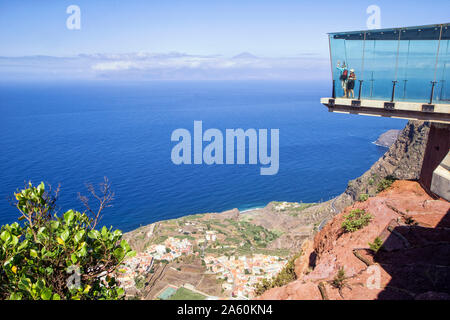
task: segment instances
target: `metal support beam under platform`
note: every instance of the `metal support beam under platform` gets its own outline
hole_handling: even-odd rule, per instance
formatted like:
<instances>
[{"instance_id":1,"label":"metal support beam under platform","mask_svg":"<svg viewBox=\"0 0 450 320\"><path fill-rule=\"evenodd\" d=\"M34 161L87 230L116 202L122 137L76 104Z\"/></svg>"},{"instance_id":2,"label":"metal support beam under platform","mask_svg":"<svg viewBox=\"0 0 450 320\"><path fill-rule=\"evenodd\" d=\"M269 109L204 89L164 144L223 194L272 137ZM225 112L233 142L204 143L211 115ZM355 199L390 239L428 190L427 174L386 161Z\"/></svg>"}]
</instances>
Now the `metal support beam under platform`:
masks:
<instances>
[{"instance_id":1,"label":"metal support beam under platform","mask_svg":"<svg viewBox=\"0 0 450 320\"><path fill-rule=\"evenodd\" d=\"M443 104L439 103L435 104L429 104L417 102L394 102L378 100L359 100L343 98L321 98L321 103L328 107L330 112L331 112L366 115L371 116L376 116L407 119L410 120L421 120L440 123L450 124L450 104Z\"/></svg>"}]
</instances>

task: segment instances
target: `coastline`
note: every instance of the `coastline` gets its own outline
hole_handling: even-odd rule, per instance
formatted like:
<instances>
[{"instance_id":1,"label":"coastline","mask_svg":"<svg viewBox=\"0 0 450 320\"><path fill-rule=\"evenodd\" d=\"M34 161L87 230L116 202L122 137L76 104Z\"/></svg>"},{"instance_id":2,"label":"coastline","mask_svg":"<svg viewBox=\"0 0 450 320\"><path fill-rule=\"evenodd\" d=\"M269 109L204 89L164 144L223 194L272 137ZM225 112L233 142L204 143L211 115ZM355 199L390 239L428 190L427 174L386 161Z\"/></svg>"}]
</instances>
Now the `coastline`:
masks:
<instances>
[{"instance_id":1,"label":"coastline","mask_svg":"<svg viewBox=\"0 0 450 320\"><path fill-rule=\"evenodd\" d=\"M389 146L388 146L381 144L377 143L377 141L372 141L374 142L370 142L373 144L380 147L385 147L383 148L389 149Z\"/></svg>"},{"instance_id":2,"label":"coastline","mask_svg":"<svg viewBox=\"0 0 450 320\"><path fill-rule=\"evenodd\" d=\"M257 210L266 208L268 204L269 205L272 202L274 201L272 201L268 203L264 206L262 206L252 207L247 209L241 210L238 208L236 209L239 210L239 213L242 214Z\"/></svg>"},{"instance_id":3,"label":"coastline","mask_svg":"<svg viewBox=\"0 0 450 320\"><path fill-rule=\"evenodd\" d=\"M194 215L201 215L214 213L215 214L219 214L235 210L239 210L239 214L245 214L264 209L271 203L276 202L282 202L295 203L290 201L271 200L264 205L246 206L247 205L239 206L231 207L231 208L219 211L210 211L191 213L184 214L179 217L175 218L171 218L159 220L146 224L141 225L138 227L130 229L125 233L129 233L139 228L143 227L147 225L158 223L164 221L178 219ZM389 129L380 134L376 141L369 142L379 147L385 148L385 152L387 152L392 144L394 144L400 134L401 130L393 129ZM331 201L333 205L330 209L330 213L336 214L338 210L334 206L334 204L338 198L344 194L346 190L342 190L340 193L324 201L321 200L316 203L327 203ZM390 141L385 141L385 144L381 143L378 143L378 141L386 140L386 137L391 138ZM319 222L321 226L325 220L328 220L328 216L326 219ZM395 139L391 139L394 134L396 137ZM350 183L351 179L348 180Z\"/></svg>"},{"instance_id":4,"label":"coastline","mask_svg":"<svg viewBox=\"0 0 450 320\"><path fill-rule=\"evenodd\" d=\"M417 180L421 169L421 157L424 153L426 139L430 125L411 121L406 126L397 140L364 174L348 182L347 188L339 195L325 202L312 203L271 201L264 207L247 208L241 211L236 208L221 212L198 214L158 222L126 234L125 238L139 255L130 268L131 273L146 259L155 259L154 271L158 276L158 281L153 281L151 286L142 290L136 288L133 283L134 276L128 277L131 281L127 286L129 296L137 293L145 299L154 299L158 293L168 285L182 286L189 281L200 284L194 288L212 296L225 298L242 297L254 298L259 283L264 278L268 281L296 254L305 250L305 245L311 244L314 237L330 229L329 225L344 210L352 205L361 206L377 198L379 186L389 174L394 174L400 180ZM235 282L231 270L235 270L243 281ZM140 276L149 279L153 279L144 269ZM195 280L186 281L188 275ZM362 200L361 195L365 195L366 201ZM207 277L207 282L200 282Z\"/></svg>"}]
</instances>

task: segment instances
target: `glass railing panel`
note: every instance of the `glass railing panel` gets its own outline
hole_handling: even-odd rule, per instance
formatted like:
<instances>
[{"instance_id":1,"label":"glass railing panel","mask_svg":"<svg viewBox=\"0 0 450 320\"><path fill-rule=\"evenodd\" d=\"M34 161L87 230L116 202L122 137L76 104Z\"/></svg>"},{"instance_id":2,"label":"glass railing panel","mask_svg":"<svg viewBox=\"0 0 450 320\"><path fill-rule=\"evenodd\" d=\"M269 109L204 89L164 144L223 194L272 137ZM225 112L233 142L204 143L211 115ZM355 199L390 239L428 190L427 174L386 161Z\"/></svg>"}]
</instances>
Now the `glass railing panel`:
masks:
<instances>
[{"instance_id":1,"label":"glass railing panel","mask_svg":"<svg viewBox=\"0 0 450 320\"><path fill-rule=\"evenodd\" d=\"M433 27L431 28L425 28L417 30L417 37L420 39L420 34L425 33L433 39L422 40L407 40L401 41L401 45L399 54L398 83L398 89L396 93L396 100L403 101L422 102L424 103L429 102L431 95L432 82L434 80L436 69L436 60L438 48L440 32L440 27Z\"/></svg>"},{"instance_id":2,"label":"glass railing panel","mask_svg":"<svg viewBox=\"0 0 450 320\"><path fill-rule=\"evenodd\" d=\"M391 98L393 82L396 78L396 70L398 46L398 40L366 40L365 48L364 69L364 83L361 98L364 99L372 99L389 101ZM396 38L393 34L391 38Z\"/></svg>"},{"instance_id":3,"label":"glass railing panel","mask_svg":"<svg viewBox=\"0 0 450 320\"><path fill-rule=\"evenodd\" d=\"M330 34L331 57L332 75L334 81L335 87L336 97L340 97L343 96L343 91L340 78L341 74L341 70L338 69L338 64L340 68L345 64L346 66L346 40L342 39L336 39Z\"/></svg>"},{"instance_id":4,"label":"glass railing panel","mask_svg":"<svg viewBox=\"0 0 450 320\"><path fill-rule=\"evenodd\" d=\"M434 103L450 104L450 42L449 38L450 38L450 26L444 26L442 30L442 39L446 40L441 40L439 53L438 66L436 76L436 88L434 94Z\"/></svg>"},{"instance_id":5,"label":"glass railing panel","mask_svg":"<svg viewBox=\"0 0 450 320\"><path fill-rule=\"evenodd\" d=\"M363 58L364 40L347 40L346 43L346 60L349 72L349 76L353 69L353 72L356 78L353 83L354 83L354 98L358 98L359 84L359 80L361 80L363 76ZM361 35L362 39L365 36ZM350 91L348 94L350 98ZM348 81L346 85L349 85Z\"/></svg>"},{"instance_id":6,"label":"glass railing panel","mask_svg":"<svg viewBox=\"0 0 450 320\"><path fill-rule=\"evenodd\" d=\"M375 45L375 40L366 40L364 47L364 74L360 77L364 81L361 90L361 99L372 99L374 90L375 72L371 68L373 64L374 59Z\"/></svg>"},{"instance_id":7,"label":"glass railing panel","mask_svg":"<svg viewBox=\"0 0 450 320\"><path fill-rule=\"evenodd\" d=\"M426 103L430 101L432 90L432 85L434 81L433 103L450 103L450 27L446 25L435 25L431 26L406 28L331 34L330 39L332 74L335 84L335 92L337 97L342 97L344 93L340 78L342 71L336 67L345 64L347 70L354 69L356 77L354 93L357 99L359 91L359 80L363 80L361 99L368 99L390 101L393 97L393 101L408 101ZM395 81L395 92L393 90Z\"/></svg>"}]
</instances>

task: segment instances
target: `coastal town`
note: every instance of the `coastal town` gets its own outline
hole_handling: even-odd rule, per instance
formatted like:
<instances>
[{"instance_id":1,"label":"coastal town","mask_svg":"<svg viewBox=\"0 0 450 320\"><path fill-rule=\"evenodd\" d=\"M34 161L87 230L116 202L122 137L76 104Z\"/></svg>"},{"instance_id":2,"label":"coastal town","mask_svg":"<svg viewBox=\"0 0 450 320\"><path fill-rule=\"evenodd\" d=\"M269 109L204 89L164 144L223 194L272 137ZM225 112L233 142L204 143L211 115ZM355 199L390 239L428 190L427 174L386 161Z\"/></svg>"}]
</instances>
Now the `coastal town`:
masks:
<instances>
[{"instance_id":1,"label":"coastal town","mask_svg":"<svg viewBox=\"0 0 450 320\"><path fill-rule=\"evenodd\" d=\"M255 297L255 289L265 280L271 280L284 269L290 258L299 251L302 241L313 232L313 223L306 228L303 221L310 221L315 204L296 202L273 202L264 208L253 209L242 213L235 209L219 213L198 214L154 223L137 229L125 236L137 254L123 263L117 274L117 278L129 297L135 299L251 299Z\"/></svg>"},{"instance_id":2,"label":"coastal town","mask_svg":"<svg viewBox=\"0 0 450 320\"><path fill-rule=\"evenodd\" d=\"M208 270L217 275L217 278L223 281L222 286L225 292L230 292L232 297L239 299L250 299L255 296L254 292L256 285L264 279L270 279L281 271L287 262L287 259L274 256L270 256L261 254L257 254L250 257L242 256L236 257L237 256L228 257L224 256L216 257L207 255L204 259Z\"/></svg>"},{"instance_id":3,"label":"coastal town","mask_svg":"<svg viewBox=\"0 0 450 320\"><path fill-rule=\"evenodd\" d=\"M118 279L124 289L136 287L136 281L141 275L152 273L155 262L163 261L169 263L183 256L193 255L201 258L206 269L205 273L210 274L214 274L221 287L224 297L240 299L250 299L254 297L254 290L256 285L263 279L270 279L282 270L287 261L287 258L262 254L255 254L251 256L226 256L202 255L198 252L193 252L194 243L187 239L181 239L170 237L161 244L154 244L148 247L145 252L141 252L126 261L119 271ZM206 231L204 241L199 242L203 244L216 240L216 236L214 232ZM189 284L184 284L184 287L189 287ZM172 286L168 285L169 289L176 286Z\"/></svg>"}]
</instances>

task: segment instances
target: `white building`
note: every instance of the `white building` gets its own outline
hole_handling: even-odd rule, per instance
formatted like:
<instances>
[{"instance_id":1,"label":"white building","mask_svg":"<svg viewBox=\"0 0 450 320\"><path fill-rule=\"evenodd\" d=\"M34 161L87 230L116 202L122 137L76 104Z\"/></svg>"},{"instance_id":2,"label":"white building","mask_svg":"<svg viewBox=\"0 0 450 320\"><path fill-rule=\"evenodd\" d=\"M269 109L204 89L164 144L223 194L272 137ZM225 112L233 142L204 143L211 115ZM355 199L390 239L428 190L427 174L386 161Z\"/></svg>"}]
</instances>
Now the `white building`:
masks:
<instances>
[{"instance_id":1,"label":"white building","mask_svg":"<svg viewBox=\"0 0 450 320\"><path fill-rule=\"evenodd\" d=\"M166 252L166 247L163 245L159 245L155 246L155 251L160 255L164 255Z\"/></svg>"},{"instance_id":2,"label":"white building","mask_svg":"<svg viewBox=\"0 0 450 320\"><path fill-rule=\"evenodd\" d=\"M212 242L216 241L217 238L216 233L215 231L206 231L205 237L207 241L212 241Z\"/></svg>"}]
</instances>

